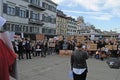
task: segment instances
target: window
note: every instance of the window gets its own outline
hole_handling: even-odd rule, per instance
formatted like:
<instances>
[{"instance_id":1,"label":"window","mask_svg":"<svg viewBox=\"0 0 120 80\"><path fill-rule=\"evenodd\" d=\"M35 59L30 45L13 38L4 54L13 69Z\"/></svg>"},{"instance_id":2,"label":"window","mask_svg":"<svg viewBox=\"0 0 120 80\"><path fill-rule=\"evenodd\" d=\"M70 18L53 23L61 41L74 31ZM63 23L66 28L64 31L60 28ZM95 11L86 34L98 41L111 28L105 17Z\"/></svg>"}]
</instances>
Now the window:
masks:
<instances>
[{"instance_id":1,"label":"window","mask_svg":"<svg viewBox=\"0 0 120 80\"><path fill-rule=\"evenodd\" d=\"M11 15L15 15L15 8L13 7L8 6L7 9L7 14Z\"/></svg>"},{"instance_id":2,"label":"window","mask_svg":"<svg viewBox=\"0 0 120 80\"><path fill-rule=\"evenodd\" d=\"M51 11L56 12L56 8L44 2L42 3L42 7Z\"/></svg>"},{"instance_id":3,"label":"window","mask_svg":"<svg viewBox=\"0 0 120 80\"><path fill-rule=\"evenodd\" d=\"M34 32L34 27L30 27L30 32Z\"/></svg>"},{"instance_id":4,"label":"window","mask_svg":"<svg viewBox=\"0 0 120 80\"><path fill-rule=\"evenodd\" d=\"M45 33L45 28L42 28L42 33Z\"/></svg>"},{"instance_id":5,"label":"window","mask_svg":"<svg viewBox=\"0 0 120 80\"><path fill-rule=\"evenodd\" d=\"M30 1L28 0L22 0L28 2Z\"/></svg>"},{"instance_id":6,"label":"window","mask_svg":"<svg viewBox=\"0 0 120 80\"><path fill-rule=\"evenodd\" d=\"M20 31L19 26L20 25L15 25L15 31L19 32Z\"/></svg>"},{"instance_id":7,"label":"window","mask_svg":"<svg viewBox=\"0 0 120 80\"><path fill-rule=\"evenodd\" d=\"M23 18L26 18L26 11L24 10L20 10L19 12L19 16Z\"/></svg>"},{"instance_id":8,"label":"window","mask_svg":"<svg viewBox=\"0 0 120 80\"><path fill-rule=\"evenodd\" d=\"M26 32L26 26L23 26L23 31Z\"/></svg>"},{"instance_id":9,"label":"window","mask_svg":"<svg viewBox=\"0 0 120 80\"><path fill-rule=\"evenodd\" d=\"M39 14L35 13L32 12L31 14L31 18L37 20L39 20Z\"/></svg>"},{"instance_id":10,"label":"window","mask_svg":"<svg viewBox=\"0 0 120 80\"><path fill-rule=\"evenodd\" d=\"M11 26L11 31L15 31L15 27L14 29L15 25L13 23Z\"/></svg>"},{"instance_id":11,"label":"window","mask_svg":"<svg viewBox=\"0 0 120 80\"><path fill-rule=\"evenodd\" d=\"M36 26L34 29L34 32L39 32L39 30Z\"/></svg>"},{"instance_id":12,"label":"window","mask_svg":"<svg viewBox=\"0 0 120 80\"><path fill-rule=\"evenodd\" d=\"M31 0L31 3L35 4L39 6L40 2L39 0Z\"/></svg>"},{"instance_id":13,"label":"window","mask_svg":"<svg viewBox=\"0 0 120 80\"><path fill-rule=\"evenodd\" d=\"M46 15L42 14L42 20L45 21L45 16Z\"/></svg>"},{"instance_id":14,"label":"window","mask_svg":"<svg viewBox=\"0 0 120 80\"><path fill-rule=\"evenodd\" d=\"M45 3L43 1L42 6L44 9L45 7Z\"/></svg>"},{"instance_id":15,"label":"window","mask_svg":"<svg viewBox=\"0 0 120 80\"><path fill-rule=\"evenodd\" d=\"M5 24L3 28L5 29L3 30L10 30L10 24L8 23L9 24Z\"/></svg>"},{"instance_id":16,"label":"window","mask_svg":"<svg viewBox=\"0 0 120 80\"><path fill-rule=\"evenodd\" d=\"M33 13L32 16L33 14L33 19L37 19L37 14Z\"/></svg>"}]
</instances>

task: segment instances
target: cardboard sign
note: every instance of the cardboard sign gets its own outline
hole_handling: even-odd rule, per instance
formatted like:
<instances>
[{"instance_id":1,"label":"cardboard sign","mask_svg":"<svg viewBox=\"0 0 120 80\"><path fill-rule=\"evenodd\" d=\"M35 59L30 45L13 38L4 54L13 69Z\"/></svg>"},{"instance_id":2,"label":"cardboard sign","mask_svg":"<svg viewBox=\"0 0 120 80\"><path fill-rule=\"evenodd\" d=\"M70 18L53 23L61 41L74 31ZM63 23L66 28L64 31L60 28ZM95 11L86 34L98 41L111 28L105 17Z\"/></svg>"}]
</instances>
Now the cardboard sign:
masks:
<instances>
[{"instance_id":1,"label":"cardboard sign","mask_svg":"<svg viewBox=\"0 0 120 80\"><path fill-rule=\"evenodd\" d=\"M67 36L67 41L72 41L74 38L74 36Z\"/></svg>"},{"instance_id":2,"label":"cardboard sign","mask_svg":"<svg viewBox=\"0 0 120 80\"><path fill-rule=\"evenodd\" d=\"M59 53L60 56L64 56L65 55L70 56L72 54L72 50L60 50Z\"/></svg>"},{"instance_id":3,"label":"cardboard sign","mask_svg":"<svg viewBox=\"0 0 120 80\"><path fill-rule=\"evenodd\" d=\"M54 42L50 42L49 45L49 47L53 47L54 48L55 47L55 43Z\"/></svg>"},{"instance_id":4,"label":"cardboard sign","mask_svg":"<svg viewBox=\"0 0 120 80\"><path fill-rule=\"evenodd\" d=\"M92 51L96 51L97 49L97 44L87 44L87 50Z\"/></svg>"},{"instance_id":5,"label":"cardboard sign","mask_svg":"<svg viewBox=\"0 0 120 80\"><path fill-rule=\"evenodd\" d=\"M112 45L105 45L106 48L108 48L108 50L112 50Z\"/></svg>"},{"instance_id":6,"label":"cardboard sign","mask_svg":"<svg viewBox=\"0 0 120 80\"><path fill-rule=\"evenodd\" d=\"M54 42L54 38L49 38L49 42L52 42L50 43Z\"/></svg>"},{"instance_id":7,"label":"cardboard sign","mask_svg":"<svg viewBox=\"0 0 120 80\"><path fill-rule=\"evenodd\" d=\"M117 45L112 45L112 48L115 50L117 50Z\"/></svg>"},{"instance_id":8,"label":"cardboard sign","mask_svg":"<svg viewBox=\"0 0 120 80\"><path fill-rule=\"evenodd\" d=\"M37 34L36 36L36 40L44 40L44 36L45 38L44 34Z\"/></svg>"},{"instance_id":9,"label":"cardboard sign","mask_svg":"<svg viewBox=\"0 0 120 80\"><path fill-rule=\"evenodd\" d=\"M63 40L63 36L58 36L59 41L62 41Z\"/></svg>"},{"instance_id":10,"label":"cardboard sign","mask_svg":"<svg viewBox=\"0 0 120 80\"><path fill-rule=\"evenodd\" d=\"M114 50L112 49L117 50L117 45L106 45L104 46L110 50Z\"/></svg>"},{"instance_id":11,"label":"cardboard sign","mask_svg":"<svg viewBox=\"0 0 120 80\"><path fill-rule=\"evenodd\" d=\"M85 37L83 36L78 36L76 37L77 41L78 42L82 42L83 43L85 39Z\"/></svg>"}]
</instances>

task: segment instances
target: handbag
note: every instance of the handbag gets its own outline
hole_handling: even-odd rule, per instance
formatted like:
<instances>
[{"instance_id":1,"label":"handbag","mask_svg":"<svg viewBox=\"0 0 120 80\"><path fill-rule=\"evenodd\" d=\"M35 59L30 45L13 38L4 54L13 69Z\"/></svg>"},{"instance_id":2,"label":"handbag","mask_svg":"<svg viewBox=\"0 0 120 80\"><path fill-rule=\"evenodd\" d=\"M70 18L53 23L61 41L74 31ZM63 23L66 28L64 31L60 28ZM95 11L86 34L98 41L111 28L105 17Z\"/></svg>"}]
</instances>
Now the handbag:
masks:
<instances>
[{"instance_id":1,"label":"handbag","mask_svg":"<svg viewBox=\"0 0 120 80\"><path fill-rule=\"evenodd\" d=\"M70 70L69 73L69 75L68 75L70 79L73 79L73 71Z\"/></svg>"}]
</instances>

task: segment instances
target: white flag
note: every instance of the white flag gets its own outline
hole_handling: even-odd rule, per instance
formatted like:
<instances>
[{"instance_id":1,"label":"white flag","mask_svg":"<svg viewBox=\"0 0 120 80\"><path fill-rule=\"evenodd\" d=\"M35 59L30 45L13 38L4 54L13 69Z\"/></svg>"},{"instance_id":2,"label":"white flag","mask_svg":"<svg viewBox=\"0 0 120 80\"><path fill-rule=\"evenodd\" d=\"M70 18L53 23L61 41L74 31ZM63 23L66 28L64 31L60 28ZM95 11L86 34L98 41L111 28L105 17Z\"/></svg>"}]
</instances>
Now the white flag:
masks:
<instances>
[{"instance_id":1,"label":"white flag","mask_svg":"<svg viewBox=\"0 0 120 80\"><path fill-rule=\"evenodd\" d=\"M0 16L0 28L5 24L6 20L6 19Z\"/></svg>"}]
</instances>

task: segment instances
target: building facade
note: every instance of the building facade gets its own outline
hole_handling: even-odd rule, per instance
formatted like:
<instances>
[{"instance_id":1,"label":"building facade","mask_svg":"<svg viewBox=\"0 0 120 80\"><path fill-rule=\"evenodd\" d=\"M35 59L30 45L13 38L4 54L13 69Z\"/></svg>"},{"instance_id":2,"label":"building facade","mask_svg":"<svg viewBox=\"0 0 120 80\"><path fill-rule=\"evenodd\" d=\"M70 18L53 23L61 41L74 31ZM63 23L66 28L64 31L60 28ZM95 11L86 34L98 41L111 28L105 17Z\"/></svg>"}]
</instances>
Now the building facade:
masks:
<instances>
[{"instance_id":1,"label":"building facade","mask_svg":"<svg viewBox=\"0 0 120 80\"><path fill-rule=\"evenodd\" d=\"M42 20L44 23L42 30L42 34L43 32L46 36L51 37L55 36L56 34L56 19L57 11L56 7L57 9L57 4L50 0L43 0L42 5L42 7L46 9L46 10L42 12Z\"/></svg>"},{"instance_id":2,"label":"building facade","mask_svg":"<svg viewBox=\"0 0 120 80\"><path fill-rule=\"evenodd\" d=\"M67 17L67 34L68 36L73 35L77 35L77 22L74 18L70 17Z\"/></svg>"},{"instance_id":3,"label":"building facade","mask_svg":"<svg viewBox=\"0 0 120 80\"><path fill-rule=\"evenodd\" d=\"M67 34L67 17L62 11L58 10L57 11L56 25L56 34L58 35L62 35L66 36Z\"/></svg>"},{"instance_id":4,"label":"building facade","mask_svg":"<svg viewBox=\"0 0 120 80\"><path fill-rule=\"evenodd\" d=\"M40 34L45 33L43 34L49 33L54 34L51 32L54 32L55 33L55 25L56 11L57 4L56 4L50 0L2 0L2 2L0 4L2 4L1 7L0 12L2 17L3 17L7 20L6 24L3 28L3 30L7 30L13 32L17 33L15 34L19 34L23 33L25 38L26 37L34 38L35 40L36 34ZM51 16L49 15L53 15L54 17L55 18L51 18ZM50 31L46 30L46 28L48 29L49 27ZM46 17L45 14L48 14ZM54 31L52 31L50 30L54 30ZM50 6L50 10L49 8Z\"/></svg>"}]
</instances>

